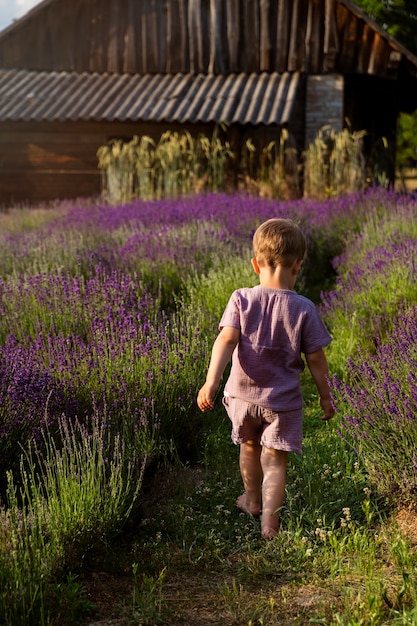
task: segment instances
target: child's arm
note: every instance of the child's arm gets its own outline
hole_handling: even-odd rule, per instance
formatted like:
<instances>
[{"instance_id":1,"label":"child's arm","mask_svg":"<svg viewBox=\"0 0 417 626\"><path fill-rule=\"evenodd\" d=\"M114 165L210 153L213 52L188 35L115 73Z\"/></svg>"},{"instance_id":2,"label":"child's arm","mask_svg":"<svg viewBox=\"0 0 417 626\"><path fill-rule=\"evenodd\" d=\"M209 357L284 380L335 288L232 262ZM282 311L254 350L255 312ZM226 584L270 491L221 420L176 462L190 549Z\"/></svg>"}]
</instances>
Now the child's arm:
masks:
<instances>
[{"instance_id":1,"label":"child's arm","mask_svg":"<svg viewBox=\"0 0 417 626\"><path fill-rule=\"evenodd\" d=\"M327 420L332 418L335 412L331 401L329 384L328 383L328 366L326 357L322 348L312 353L305 355L306 361L318 391L320 398L320 405L324 412L322 420Z\"/></svg>"},{"instance_id":2,"label":"child's arm","mask_svg":"<svg viewBox=\"0 0 417 626\"><path fill-rule=\"evenodd\" d=\"M200 409L204 411L213 409L213 400L219 386L224 371L240 338L240 330L233 327L223 327L216 339L213 346L210 363L205 383L198 393L197 402Z\"/></svg>"}]
</instances>

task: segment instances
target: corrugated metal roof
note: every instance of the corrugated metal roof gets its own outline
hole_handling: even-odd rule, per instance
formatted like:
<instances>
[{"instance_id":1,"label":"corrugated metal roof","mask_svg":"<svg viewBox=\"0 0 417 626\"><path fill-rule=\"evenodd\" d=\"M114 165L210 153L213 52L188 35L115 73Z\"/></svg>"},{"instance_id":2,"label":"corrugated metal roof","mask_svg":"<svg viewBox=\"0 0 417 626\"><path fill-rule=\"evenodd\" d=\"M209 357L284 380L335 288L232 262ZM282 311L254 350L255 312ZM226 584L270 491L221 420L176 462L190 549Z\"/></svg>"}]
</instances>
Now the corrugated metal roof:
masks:
<instances>
[{"instance_id":1,"label":"corrugated metal roof","mask_svg":"<svg viewBox=\"0 0 417 626\"><path fill-rule=\"evenodd\" d=\"M222 122L246 124L280 125L289 121L300 80L299 73L277 73L214 75L177 74L173 75L149 75L109 74L15 70L0 70L0 121L126 121L205 122Z\"/></svg>"}]
</instances>

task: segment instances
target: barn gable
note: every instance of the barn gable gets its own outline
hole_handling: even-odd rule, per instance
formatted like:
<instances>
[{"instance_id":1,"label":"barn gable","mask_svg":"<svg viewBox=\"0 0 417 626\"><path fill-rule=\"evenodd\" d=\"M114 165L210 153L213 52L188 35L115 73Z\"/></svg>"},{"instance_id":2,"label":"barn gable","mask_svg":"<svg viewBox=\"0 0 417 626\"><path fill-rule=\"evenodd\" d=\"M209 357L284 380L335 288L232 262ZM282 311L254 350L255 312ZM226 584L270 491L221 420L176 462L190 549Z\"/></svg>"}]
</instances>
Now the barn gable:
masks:
<instances>
[{"instance_id":1,"label":"barn gable","mask_svg":"<svg viewBox=\"0 0 417 626\"><path fill-rule=\"evenodd\" d=\"M284 124L290 131L300 152L321 126L329 123L341 130L347 117L353 129L366 129L372 139L385 135L394 141L397 113L417 109L417 58L375 24L349 0L45 0L0 34L0 201L29 200L97 193L100 185L95 156L97 148L112 137L128 137L138 133L156 136L168 128L186 128L192 132L211 132L216 121L231 124L235 143L252 136L262 143L275 137Z\"/></svg>"},{"instance_id":2,"label":"barn gable","mask_svg":"<svg viewBox=\"0 0 417 626\"><path fill-rule=\"evenodd\" d=\"M395 79L401 73L416 77L417 59L348 0L124 0L44 0L25 16L0 33L0 68L108 73L169 74L183 73L212 74L279 72L304 72L310 74L337 73L362 73Z\"/></svg>"}]
</instances>

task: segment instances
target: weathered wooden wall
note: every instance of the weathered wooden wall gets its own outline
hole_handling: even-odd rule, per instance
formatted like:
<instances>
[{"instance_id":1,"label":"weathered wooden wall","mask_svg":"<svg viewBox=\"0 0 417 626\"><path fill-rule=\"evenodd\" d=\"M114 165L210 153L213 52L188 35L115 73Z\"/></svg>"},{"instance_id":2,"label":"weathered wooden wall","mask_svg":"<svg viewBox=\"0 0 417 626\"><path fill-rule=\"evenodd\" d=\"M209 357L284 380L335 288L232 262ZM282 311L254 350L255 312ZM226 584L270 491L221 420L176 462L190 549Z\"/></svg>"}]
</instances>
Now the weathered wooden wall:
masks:
<instances>
[{"instance_id":1,"label":"weathered wooden wall","mask_svg":"<svg viewBox=\"0 0 417 626\"><path fill-rule=\"evenodd\" d=\"M98 168L97 149L112 139L120 139L128 141L135 135L148 135L157 143L164 131L186 131L195 137L200 134L211 135L215 128L214 124L123 123L117 122L2 122L0 130L0 206L29 202L33 203L53 200L57 198L67 199L100 195L101 189L101 176ZM279 143L281 128L274 126L235 125L224 130L224 139L229 141L237 160L241 158L241 150L249 138L259 152L272 141ZM303 148L304 132L304 98L300 98L294 109L295 124L291 131L291 145L300 152ZM237 171L229 174L237 176Z\"/></svg>"},{"instance_id":2,"label":"weathered wooden wall","mask_svg":"<svg viewBox=\"0 0 417 626\"><path fill-rule=\"evenodd\" d=\"M99 195L101 190L97 153L98 148L114 138L129 140L136 134L149 136L158 141L162 132L168 130L177 131L186 129L193 134L213 132L213 125L175 125L118 123L80 122L50 122L46 123L34 122L9 122L1 124L0 141L0 206L28 202L33 203L53 200L57 198L66 199Z\"/></svg>"},{"instance_id":3,"label":"weathered wooden wall","mask_svg":"<svg viewBox=\"0 0 417 626\"><path fill-rule=\"evenodd\" d=\"M66 124L64 128L59 124L2 123L0 137L0 204L30 201L30 203L58 198L86 196L99 193L100 181L95 154L97 137L95 128L94 133L88 132L88 128Z\"/></svg>"},{"instance_id":4,"label":"weathered wooden wall","mask_svg":"<svg viewBox=\"0 0 417 626\"><path fill-rule=\"evenodd\" d=\"M45 2L0 36L0 66L6 68L103 72L152 73L196 73L267 72L348 73L366 73L389 77L396 77L402 56L395 48L356 13L349 10L349 3L332 0L52 0Z\"/></svg>"}]
</instances>

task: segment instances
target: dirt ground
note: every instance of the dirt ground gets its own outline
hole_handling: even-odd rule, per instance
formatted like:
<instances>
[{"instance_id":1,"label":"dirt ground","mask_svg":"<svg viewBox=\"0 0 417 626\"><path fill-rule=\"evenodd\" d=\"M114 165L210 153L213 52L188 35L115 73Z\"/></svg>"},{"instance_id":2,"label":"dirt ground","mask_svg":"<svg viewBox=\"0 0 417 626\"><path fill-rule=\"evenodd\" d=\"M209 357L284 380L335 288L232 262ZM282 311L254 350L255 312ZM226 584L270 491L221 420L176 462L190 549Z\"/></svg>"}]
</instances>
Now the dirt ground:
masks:
<instances>
[{"instance_id":1,"label":"dirt ground","mask_svg":"<svg viewBox=\"0 0 417 626\"><path fill-rule=\"evenodd\" d=\"M169 569L163 582L162 592L167 616L156 621L145 621L133 610L133 595L134 583L131 566L133 557L130 542L138 541L136 536L130 537L128 533L118 551L103 563L98 562L89 569L81 581L86 591L86 596L98 609L85 620L80 622L80 626L152 626L156 624L168 624L172 626L217 626L221 624L237 626L248 626L251 617L247 612L248 607L256 607L261 600L273 601L274 597L279 598L281 611L272 613L268 625L289 626L295 624L299 626L311 624L311 616L315 611L328 612L330 606L337 604L337 592L333 592L318 583L301 585L276 578L269 583L263 584L261 589L245 585L242 614L239 614L239 606L230 607L225 600L221 590L227 587L231 588L233 584L230 574L218 571L192 567L183 562L177 570ZM412 549L417 549L417 511L402 509L396 513L392 520L409 542ZM286 597L286 604L282 606L282 597ZM260 623L255 619L253 625Z\"/></svg>"},{"instance_id":2,"label":"dirt ground","mask_svg":"<svg viewBox=\"0 0 417 626\"><path fill-rule=\"evenodd\" d=\"M169 610L169 616L166 621L150 622L136 621L126 608L132 600L132 582L119 576L100 573L93 575L92 580L85 584L89 598L97 605L97 617L87 619L82 623L88 626L122 626L145 623L150 626L157 623L182 626L217 626L221 625L247 626L250 620L233 612L228 611L219 600L218 586L220 582L217 575L213 583L213 576L197 576L190 571L190 575L179 573L172 576L165 582L163 590L165 601ZM329 602L329 591L312 585L306 585L298 588L288 589L288 608L274 620L267 623L283 626L309 624L312 611ZM246 593L245 604L256 606L258 599L258 592L254 590L250 593ZM231 584L231 580L224 577L223 584ZM273 584L269 590L272 599L274 593ZM261 592L265 595L265 589Z\"/></svg>"}]
</instances>

